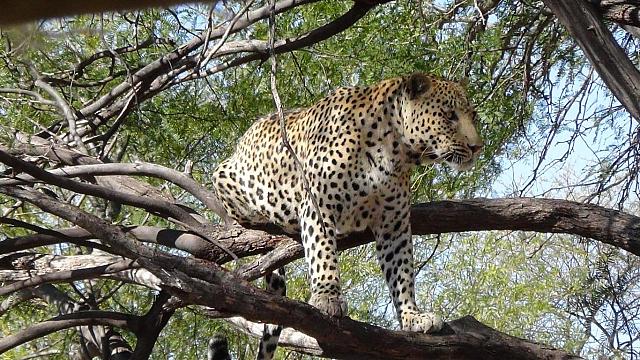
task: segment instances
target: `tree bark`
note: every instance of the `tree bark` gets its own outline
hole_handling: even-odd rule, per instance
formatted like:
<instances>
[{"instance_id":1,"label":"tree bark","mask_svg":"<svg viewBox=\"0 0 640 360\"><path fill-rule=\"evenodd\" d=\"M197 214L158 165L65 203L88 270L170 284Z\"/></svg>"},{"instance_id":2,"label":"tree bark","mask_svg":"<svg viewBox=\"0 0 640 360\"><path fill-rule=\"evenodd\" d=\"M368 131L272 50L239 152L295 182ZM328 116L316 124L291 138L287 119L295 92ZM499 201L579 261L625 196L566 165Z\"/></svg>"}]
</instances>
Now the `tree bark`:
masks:
<instances>
[{"instance_id":1,"label":"tree bark","mask_svg":"<svg viewBox=\"0 0 640 360\"><path fill-rule=\"evenodd\" d=\"M552 350L547 353L539 351L539 344L535 344L504 334L481 323L471 316L466 316L462 318L448 322L445 332L451 332L458 334L470 333L479 338L487 338L500 339L506 343L516 343L526 348L523 352L529 352L534 353L542 359L554 359L552 358L565 359L578 358L561 352ZM328 356L326 350L319 344L317 340L305 334L290 328L284 328L279 339L279 346L291 348L297 352L324 357ZM235 317L225 319L235 327L253 337L262 337L263 324L254 323L240 317ZM511 359L511 354L504 353L505 358Z\"/></svg>"},{"instance_id":2,"label":"tree bark","mask_svg":"<svg viewBox=\"0 0 640 360\"><path fill-rule=\"evenodd\" d=\"M345 318L330 318L311 306L284 298L276 297L252 286L237 276L222 269L217 264L192 258L172 255L160 249L151 249L135 241L117 227L68 204L57 201L35 191L6 186L0 188L9 195L31 202L45 211L71 221L84 228L122 255L139 261L143 267L155 274L162 282L161 287L187 304L195 304L208 306L227 313L238 314L250 320L280 324L297 329L315 338L328 356L339 358L384 359L422 359L426 357L437 359L445 358L474 359L478 358L495 359L509 358L516 359L567 359L572 357L561 351L515 338L480 334L475 331L438 336L395 332L364 324ZM43 326L44 330L39 327L34 329L39 335L54 328ZM17 344L16 339L11 337L6 344ZM76 325L100 324L113 325L112 323L82 323ZM134 324L127 323L128 326L135 329Z\"/></svg>"},{"instance_id":3,"label":"tree bark","mask_svg":"<svg viewBox=\"0 0 640 360\"><path fill-rule=\"evenodd\" d=\"M636 27L640 27L640 2L636 0L588 0L598 11L604 18L622 25L628 25Z\"/></svg>"},{"instance_id":4,"label":"tree bark","mask_svg":"<svg viewBox=\"0 0 640 360\"><path fill-rule=\"evenodd\" d=\"M414 235L422 235L454 232L500 230L516 230L577 235L603 242L640 256L640 218L623 212L594 205L555 199L515 198L511 199L487 199L449 200L413 205L411 213L411 222ZM286 235L276 226L254 226L255 230L238 227L227 228L217 225L214 237L239 257L261 254L266 254L256 261L244 265L236 271L245 279L255 279L302 256L303 252L297 235ZM196 257L221 263L231 259L228 255L200 237L180 231L149 227L132 228L119 227L120 230L144 242L154 242L189 252ZM63 242L74 242L78 239L90 239L90 233L85 230L70 229L60 231L61 235L56 240L55 233L44 235L30 235L0 242L0 253L8 253L42 245L44 240L49 244ZM337 242L341 250L371 242L373 238L370 232L355 233Z\"/></svg>"},{"instance_id":5,"label":"tree bark","mask_svg":"<svg viewBox=\"0 0 640 360\"><path fill-rule=\"evenodd\" d=\"M343 359L526 359L571 359L578 358L565 352L503 334L479 324L470 318L464 318L454 322L443 335L434 335L391 331L356 321L349 318L332 318L322 313L310 305L271 295L225 274L218 273L215 275L201 268L191 268L192 264L183 263L181 269L194 274L199 273L198 277L207 281L197 280L178 270L165 271L166 266L157 267L149 263L151 271L161 278L167 291L187 302L211 307L224 312L238 314L249 320L275 323L294 328L316 339L322 351L322 356Z\"/></svg>"}]
</instances>

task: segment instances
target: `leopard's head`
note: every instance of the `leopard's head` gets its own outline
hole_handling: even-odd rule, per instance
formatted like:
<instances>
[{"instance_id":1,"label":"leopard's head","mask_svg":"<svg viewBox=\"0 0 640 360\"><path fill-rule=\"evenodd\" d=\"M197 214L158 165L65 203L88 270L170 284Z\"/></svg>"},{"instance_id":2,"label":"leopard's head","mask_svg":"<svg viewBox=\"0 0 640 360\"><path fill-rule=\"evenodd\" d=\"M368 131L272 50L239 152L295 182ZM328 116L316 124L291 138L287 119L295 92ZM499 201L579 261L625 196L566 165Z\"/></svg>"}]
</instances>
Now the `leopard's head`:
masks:
<instances>
[{"instance_id":1,"label":"leopard's head","mask_svg":"<svg viewBox=\"0 0 640 360\"><path fill-rule=\"evenodd\" d=\"M423 73L417 73L403 79L403 97L400 116L402 125L401 136L411 162L423 164L445 162L455 169L460 170L469 170L478 157L483 146L483 142L477 131L477 114L473 106L469 101L463 85L456 82L443 80Z\"/></svg>"}]
</instances>

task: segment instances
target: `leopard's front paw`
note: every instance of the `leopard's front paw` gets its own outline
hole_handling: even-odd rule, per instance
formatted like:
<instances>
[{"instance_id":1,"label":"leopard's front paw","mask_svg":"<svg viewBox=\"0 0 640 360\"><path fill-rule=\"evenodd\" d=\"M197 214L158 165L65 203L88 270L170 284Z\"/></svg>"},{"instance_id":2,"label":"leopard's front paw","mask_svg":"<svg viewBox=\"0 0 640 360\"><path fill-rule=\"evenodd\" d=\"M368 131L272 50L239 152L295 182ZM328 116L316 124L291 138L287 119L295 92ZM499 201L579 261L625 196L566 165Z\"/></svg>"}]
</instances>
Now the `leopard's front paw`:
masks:
<instances>
[{"instance_id":1,"label":"leopard's front paw","mask_svg":"<svg viewBox=\"0 0 640 360\"><path fill-rule=\"evenodd\" d=\"M312 294L312 295L308 303L331 316L338 317L342 317L347 315L347 304L343 297L339 294L321 294Z\"/></svg>"},{"instance_id":2,"label":"leopard's front paw","mask_svg":"<svg viewBox=\"0 0 640 360\"><path fill-rule=\"evenodd\" d=\"M441 330L443 326L443 322L441 317L432 313L423 313L416 311L403 311L401 316L402 326L402 330L407 331L430 333L437 332Z\"/></svg>"}]
</instances>

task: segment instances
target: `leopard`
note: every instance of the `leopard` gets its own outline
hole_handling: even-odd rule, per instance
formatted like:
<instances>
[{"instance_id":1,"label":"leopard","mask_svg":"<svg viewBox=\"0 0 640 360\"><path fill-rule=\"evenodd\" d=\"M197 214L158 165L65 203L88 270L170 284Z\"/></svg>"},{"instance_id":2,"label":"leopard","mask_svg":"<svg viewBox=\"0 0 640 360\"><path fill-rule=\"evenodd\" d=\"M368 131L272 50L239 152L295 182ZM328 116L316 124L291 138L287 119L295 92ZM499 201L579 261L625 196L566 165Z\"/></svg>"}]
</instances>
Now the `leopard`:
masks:
<instances>
[{"instance_id":1,"label":"leopard","mask_svg":"<svg viewBox=\"0 0 640 360\"><path fill-rule=\"evenodd\" d=\"M438 314L419 311L416 301L412 235L410 220L411 178L415 166L445 163L458 172L471 169L485 146L478 130L478 115L467 94L467 84L420 72L408 75L386 79L369 86L340 87L307 108L290 110L282 113L282 119L275 113L256 120L241 138L231 156L219 164L213 172L213 190L226 218L248 225L275 224L285 232L300 235L310 282L310 304L332 317L347 316L347 304L342 293L338 257L338 241L352 233L370 230L375 240L376 256L393 302L400 328L405 331L429 333L440 331L444 322ZM281 327L271 327L276 339ZM275 345L271 344L265 353L272 352ZM271 358L269 354L258 358Z\"/></svg>"}]
</instances>

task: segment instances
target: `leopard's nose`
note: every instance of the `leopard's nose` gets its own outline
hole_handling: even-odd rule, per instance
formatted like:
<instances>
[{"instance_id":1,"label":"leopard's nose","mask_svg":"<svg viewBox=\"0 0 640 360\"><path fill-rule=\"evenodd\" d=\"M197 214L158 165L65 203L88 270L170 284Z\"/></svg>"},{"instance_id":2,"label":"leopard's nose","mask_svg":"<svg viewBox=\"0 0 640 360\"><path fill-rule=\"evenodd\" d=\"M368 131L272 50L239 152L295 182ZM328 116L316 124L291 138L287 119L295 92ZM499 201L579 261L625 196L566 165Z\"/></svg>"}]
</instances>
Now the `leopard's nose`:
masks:
<instances>
[{"instance_id":1,"label":"leopard's nose","mask_svg":"<svg viewBox=\"0 0 640 360\"><path fill-rule=\"evenodd\" d=\"M481 143L477 143L479 144L468 144L469 149L471 150L474 155L480 152L482 149L484 145Z\"/></svg>"}]
</instances>

